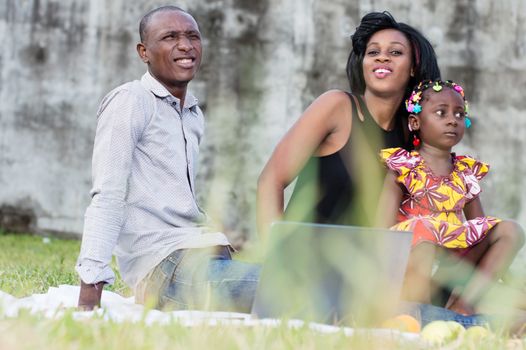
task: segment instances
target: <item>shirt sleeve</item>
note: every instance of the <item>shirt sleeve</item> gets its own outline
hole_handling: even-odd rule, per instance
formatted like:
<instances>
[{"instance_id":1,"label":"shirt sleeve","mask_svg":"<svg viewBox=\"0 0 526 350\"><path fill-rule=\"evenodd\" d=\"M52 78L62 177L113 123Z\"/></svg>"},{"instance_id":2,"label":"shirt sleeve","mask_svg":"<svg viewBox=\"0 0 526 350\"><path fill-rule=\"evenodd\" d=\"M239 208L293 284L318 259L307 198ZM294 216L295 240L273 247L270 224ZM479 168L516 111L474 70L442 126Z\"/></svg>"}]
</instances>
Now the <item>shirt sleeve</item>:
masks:
<instances>
[{"instance_id":1,"label":"shirt sleeve","mask_svg":"<svg viewBox=\"0 0 526 350\"><path fill-rule=\"evenodd\" d=\"M77 262L76 270L82 280L87 284L102 282L113 284L115 276L110 266L113 250L116 245L123 222L128 179L131 172L131 164L135 148L146 122L145 109L140 102L139 98L126 88L111 92L104 98L99 109L92 161L92 173L93 187L90 193L92 198L91 202L86 211L80 255Z\"/></svg>"}]
</instances>

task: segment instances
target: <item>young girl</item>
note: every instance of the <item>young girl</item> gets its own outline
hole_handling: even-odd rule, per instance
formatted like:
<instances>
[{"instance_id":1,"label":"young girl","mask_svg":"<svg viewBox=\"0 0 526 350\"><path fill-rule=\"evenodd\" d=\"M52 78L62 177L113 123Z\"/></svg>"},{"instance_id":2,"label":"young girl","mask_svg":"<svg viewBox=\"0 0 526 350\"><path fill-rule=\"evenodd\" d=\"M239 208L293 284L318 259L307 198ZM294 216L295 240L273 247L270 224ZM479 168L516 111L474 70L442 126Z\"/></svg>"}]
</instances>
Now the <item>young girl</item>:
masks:
<instances>
[{"instance_id":1,"label":"young girl","mask_svg":"<svg viewBox=\"0 0 526 350\"><path fill-rule=\"evenodd\" d=\"M481 190L479 182L489 171L488 165L472 158L451 153L453 146L460 142L466 129L471 123L468 117L468 106L462 86L450 81L431 80L420 83L405 102L409 114L409 128L412 132L415 150L409 152L401 148L383 149L380 154L388 169L381 202L384 224L398 230L414 231L413 245L404 282L403 299L430 304L433 292L432 283L432 270L437 258L441 265L433 279L450 287L461 280L463 290L451 295L445 307L465 315L473 314L483 291L506 270L523 243L523 233L516 223L485 215L479 197ZM475 266L475 273L463 271L458 261L468 262Z\"/></svg>"}]
</instances>

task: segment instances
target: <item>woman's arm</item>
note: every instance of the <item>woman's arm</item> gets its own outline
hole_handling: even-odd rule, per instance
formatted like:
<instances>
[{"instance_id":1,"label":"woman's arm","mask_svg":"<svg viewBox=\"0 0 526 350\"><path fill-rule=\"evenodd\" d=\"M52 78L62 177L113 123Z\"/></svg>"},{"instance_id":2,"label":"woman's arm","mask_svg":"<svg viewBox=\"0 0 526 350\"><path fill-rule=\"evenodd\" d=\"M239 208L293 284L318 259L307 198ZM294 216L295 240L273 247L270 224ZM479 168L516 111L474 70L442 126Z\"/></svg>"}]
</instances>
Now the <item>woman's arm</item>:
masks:
<instances>
[{"instance_id":1,"label":"woman's arm","mask_svg":"<svg viewBox=\"0 0 526 350\"><path fill-rule=\"evenodd\" d=\"M348 95L341 91L331 90L318 97L305 111L297 121L279 142L260 175L258 180L257 199L257 216L258 232L261 238L265 239L270 225L274 221L281 219L284 209L284 189L294 180L311 156L315 155L322 156L334 153L346 143L350 133L352 108Z\"/></svg>"},{"instance_id":2,"label":"woman's arm","mask_svg":"<svg viewBox=\"0 0 526 350\"><path fill-rule=\"evenodd\" d=\"M382 192L380 196L376 220L376 225L379 227L390 227L397 223L397 215L403 195L402 189L396 181L397 175L393 171L389 170L385 178Z\"/></svg>"}]
</instances>

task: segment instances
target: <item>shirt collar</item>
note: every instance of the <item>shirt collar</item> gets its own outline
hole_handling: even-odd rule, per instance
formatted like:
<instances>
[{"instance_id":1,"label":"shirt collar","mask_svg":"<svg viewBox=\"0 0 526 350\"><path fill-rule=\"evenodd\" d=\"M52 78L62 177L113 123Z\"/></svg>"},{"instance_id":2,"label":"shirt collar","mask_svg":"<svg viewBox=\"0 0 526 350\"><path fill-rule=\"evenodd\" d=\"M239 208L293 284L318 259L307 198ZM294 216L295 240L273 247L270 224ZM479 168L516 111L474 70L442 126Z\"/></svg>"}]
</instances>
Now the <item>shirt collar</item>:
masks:
<instances>
[{"instance_id":1,"label":"shirt collar","mask_svg":"<svg viewBox=\"0 0 526 350\"><path fill-rule=\"evenodd\" d=\"M177 106L180 104L180 100L174 96L156 79L148 71L141 77L141 82L147 90L149 90L158 97L162 99L167 99L168 103L176 102ZM189 109L195 113L198 104L198 100L191 92L187 90L184 107Z\"/></svg>"}]
</instances>

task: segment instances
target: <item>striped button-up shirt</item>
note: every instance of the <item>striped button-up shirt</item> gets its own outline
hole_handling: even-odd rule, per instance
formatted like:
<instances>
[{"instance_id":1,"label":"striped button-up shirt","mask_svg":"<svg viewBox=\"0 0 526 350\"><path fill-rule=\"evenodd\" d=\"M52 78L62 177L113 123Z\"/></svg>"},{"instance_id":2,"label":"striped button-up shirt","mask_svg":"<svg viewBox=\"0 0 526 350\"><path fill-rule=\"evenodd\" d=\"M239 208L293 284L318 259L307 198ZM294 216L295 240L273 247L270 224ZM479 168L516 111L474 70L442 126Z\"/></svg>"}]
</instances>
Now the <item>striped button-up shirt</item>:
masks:
<instances>
[{"instance_id":1,"label":"striped button-up shirt","mask_svg":"<svg viewBox=\"0 0 526 350\"><path fill-rule=\"evenodd\" d=\"M97 114L98 119L93 154L92 171L93 187L91 191L92 200L86 211L81 249L76 269L84 283L96 283L102 281L113 284L114 274L110 266L112 253L116 255L123 280L133 288L152 269L174 250L185 248L198 248L216 245L228 245L228 239L221 233L208 233L203 225L206 216L197 203L194 183L200 141L204 130L204 117L193 94L187 93L182 109L179 100L168 92L166 88L147 72L141 80L124 84L110 92L103 100Z\"/></svg>"}]
</instances>

